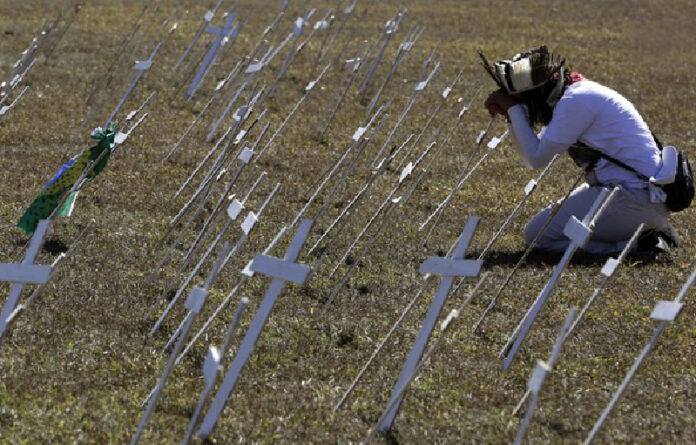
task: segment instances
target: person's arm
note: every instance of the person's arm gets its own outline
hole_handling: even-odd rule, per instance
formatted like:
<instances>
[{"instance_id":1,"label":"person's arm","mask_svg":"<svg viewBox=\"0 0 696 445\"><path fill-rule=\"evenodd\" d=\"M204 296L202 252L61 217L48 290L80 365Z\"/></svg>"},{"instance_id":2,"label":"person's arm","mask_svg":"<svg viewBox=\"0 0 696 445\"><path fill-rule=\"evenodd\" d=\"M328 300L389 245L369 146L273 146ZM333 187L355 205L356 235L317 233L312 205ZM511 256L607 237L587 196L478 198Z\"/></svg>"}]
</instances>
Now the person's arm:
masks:
<instances>
[{"instance_id":1,"label":"person's arm","mask_svg":"<svg viewBox=\"0 0 696 445\"><path fill-rule=\"evenodd\" d=\"M508 108L507 112L509 120L510 131L514 145L518 153L530 168L540 168L545 167L552 158L557 154L564 153L570 145L565 143L554 142L545 137L539 139L532 128L527 119L523 105L515 105Z\"/></svg>"}]
</instances>

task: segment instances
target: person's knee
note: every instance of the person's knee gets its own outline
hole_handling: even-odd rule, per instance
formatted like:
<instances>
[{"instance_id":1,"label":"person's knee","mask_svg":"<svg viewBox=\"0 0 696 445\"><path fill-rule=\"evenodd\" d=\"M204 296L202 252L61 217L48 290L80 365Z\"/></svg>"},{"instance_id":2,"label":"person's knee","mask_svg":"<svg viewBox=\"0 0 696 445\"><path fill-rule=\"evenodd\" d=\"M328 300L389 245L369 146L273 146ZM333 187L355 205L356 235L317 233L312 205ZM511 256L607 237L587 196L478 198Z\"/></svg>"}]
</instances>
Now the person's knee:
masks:
<instances>
[{"instance_id":1,"label":"person's knee","mask_svg":"<svg viewBox=\"0 0 696 445\"><path fill-rule=\"evenodd\" d=\"M523 231L524 235L525 243L528 247L530 245L540 232L542 227L539 223L539 219L537 215L528 222Z\"/></svg>"}]
</instances>

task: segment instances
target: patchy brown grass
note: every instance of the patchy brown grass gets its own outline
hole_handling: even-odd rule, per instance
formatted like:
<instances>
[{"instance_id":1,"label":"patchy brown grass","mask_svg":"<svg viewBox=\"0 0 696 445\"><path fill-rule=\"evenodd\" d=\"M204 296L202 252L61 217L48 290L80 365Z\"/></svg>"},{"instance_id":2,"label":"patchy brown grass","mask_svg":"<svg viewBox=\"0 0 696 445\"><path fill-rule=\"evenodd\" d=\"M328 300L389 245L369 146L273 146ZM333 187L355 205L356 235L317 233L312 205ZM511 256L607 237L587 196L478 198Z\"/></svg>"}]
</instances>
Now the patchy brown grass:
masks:
<instances>
[{"instance_id":1,"label":"patchy brown grass","mask_svg":"<svg viewBox=\"0 0 696 445\"><path fill-rule=\"evenodd\" d=\"M204 104L215 83L251 48L278 11L277 2L236 1L241 18L254 13L193 104L170 96L180 79L170 71L199 24L205 9L199 2L162 0L158 11L148 14L148 24L162 23L179 3L192 8L178 31L167 43L126 109L158 90L147 121L113 158L104 173L81 193L75 217L53 223L51 238L68 245L92 217L96 220L95 230L53 279L48 291L21 316L8 342L0 348L0 441L6 443L125 442L133 435L143 410L139 406L154 384L167 358L158 353L184 313L179 307L156 336L147 336L152 321L143 319L179 263L166 266L153 287L143 287L144 278L165 251L158 241L184 200L170 197L208 149L198 128L170 163L159 162ZM521 196L523 185L537 173L525 169L506 142L454 199L428 250L416 227L448 192L487 119L480 95L449 146L408 203L400 210L319 325L313 324L315 311L338 279L329 282L326 267L305 286L286 286L213 436L216 442L347 442L361 440L380 415L431 297L419 304L340 412L330 413L334 404L421 283L418 266L426 257L452 244L470 214L484 218L470 250L479 253ZM485 92L492 84L477 64L475 49L481 48L495 60L543 42L567 56L572 67L628 96L663 140L694 153L695 90L692 75L696 60L691 1L591 1L568 4L540 0L468 2L412 0L404 3L410 12L377 73L382 78L408 25L425 25L426 31L384 94L384 99L394 99L389 120L337 201L345 204L369 176L368 165L410 95L422 63L437 42L442 66L431 87L421 96L393 143L421 129L444 87L461 68L465 72L452 97L467 97L481 84ZM583 304L600 280L601 261L576 261L565 273L511 371L503 373L495 354L552 272L553 260L532 262L513 281L477 336L469 330L523 249L522 225L534 212L563 193L577 173L569 161L558 164L502 239L485 268L492 272L484 292L478 296L412 388L394 427L400 442L511 442L516 427L506 430L511 411L522 395L535 358L545 359L569 307ZM27 237L12 227L43 184L64 161L91 142L80 124L89 110L84 101L142 8L142 1L90 1L49 61L42 58L26 81L31 88L21 104L0 122L2 261L13 261ZM574 337L565 346L556 371L548 379L527 438L541 442L578 442L584 437L656 325L647 317L658 299L672 299L694 265L693 210L674 215L673 221L684 246L658 262L624 264ZM333 98L342 74L337 62L262 162L244 173L242 184L264 170L270 174L249 205L255 209L277 180L283 187L238 259L223 271L203 315L207 315L237 280L239 270L302 206L309 187L347 145L356 127L365 121L365 106L352 89L324 143L310 137ZM682 318L665 333L599 436L603 442L696 442L695 298L688 298ZM220 344L225 326L221 321L171 377L149 425L144 443L170 443L181 439L203 384L199 371L208 343ZM66 2L0 0L0 73L6 73L44 18L51 19ZM316 38L292 64L277 96L265 104L275 128L301 95L303 87L319 70L311 66L320 39ZM330 56L345 45L351 57L365 39L372 41L400 2L361 2ZM342 236L332 239L330 259L335 262L388 192L399 172L391 171L379 180ZM290 2L290 10L271 42L278 42L294 17L313 6L319 15L336 2ZM103 120L125 89L128 66L119 67L112 89L101 94ZM257 276L240 293L252 301L242 325L247 327L269 281ZM141 60L160 31L159 24L145 27L141 47L127 49ZM452 100L434 123L446 122L440 142L460 107ZM270 85L284 55L283 51L261 78ZM462 302L474 281L449 300L446 311ZM317 226L324 228L341 209L333 205ZM282 256L288 237L274 252ZM43 253L40 262L52 261L49 253Z\"/></svg>"}]
</instances>

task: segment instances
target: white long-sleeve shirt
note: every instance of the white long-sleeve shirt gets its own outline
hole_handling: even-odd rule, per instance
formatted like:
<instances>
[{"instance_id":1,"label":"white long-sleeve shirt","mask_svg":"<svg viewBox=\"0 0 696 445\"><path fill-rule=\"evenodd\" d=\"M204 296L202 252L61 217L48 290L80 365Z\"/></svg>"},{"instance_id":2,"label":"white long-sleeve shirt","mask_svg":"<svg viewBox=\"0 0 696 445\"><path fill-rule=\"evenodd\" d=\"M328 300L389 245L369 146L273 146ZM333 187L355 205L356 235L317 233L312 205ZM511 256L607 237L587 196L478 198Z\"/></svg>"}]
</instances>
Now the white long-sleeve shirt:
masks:
<instances>
[{"instance_id":1,"label":"white long-sleeve shirt","mask_svg":"<svg viewBox=\"0 0 696 445\"><path fill-rule=\"evenodd\" d=\"M660 152L647 125L633 105L625 98L615 91L587 79L569 85L555 108L550 123L538 136L529 124L524 105L515 105L508 109L510 132L517 151L527 164L533 168L540 168L546 165L555 154L565 152L569 146L579 141L605 153L623 162L649 177L655 175L659 169L661 160ZM623 185L630 188L643 188L647 185L633 173L605 160L601 159L597 165L595 172L597 179L605 185Z\"/></svg>"}]
</instances>

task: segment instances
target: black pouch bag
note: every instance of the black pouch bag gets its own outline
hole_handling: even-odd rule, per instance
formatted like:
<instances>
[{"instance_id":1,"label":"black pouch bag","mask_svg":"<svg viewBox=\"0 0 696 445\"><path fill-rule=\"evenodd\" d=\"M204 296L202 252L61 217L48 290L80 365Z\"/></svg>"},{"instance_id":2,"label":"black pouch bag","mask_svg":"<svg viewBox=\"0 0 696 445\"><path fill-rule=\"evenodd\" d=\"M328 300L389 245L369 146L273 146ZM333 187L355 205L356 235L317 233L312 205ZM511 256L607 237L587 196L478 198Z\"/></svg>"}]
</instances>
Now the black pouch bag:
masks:
<instances>
[{"instance_id":1,"label":"black pouch bag","mask_svg":"<svg viewBox=\"0 0 696 445\"><path fill-rule=\"evenodd\" d=\"M682 150L678 152L678 158L677 169L674 182L662 186L667 196L666 203L667 207L673 212L678 212L684 210L690 206L695 194L692 170L686 152Z\"/></svg>"},{"instance_id":2,"label":"black pouch bag","mask_svg":"<svg viewBox=\"0 0 696 445\"><path fill-rule=\"evenodd\" d=\"M678 212L684 210L690 206L695 193L692 170L685 150L678 151L678 160L675 180L671 183L659 186L663 189L667 196L665 204L671 212ZM618 166L634 173L641 179L648 182L649 178L626 164L583 143L579 142L569 147L568 152L577 165L583 168L587 171L593 169L600 158L604 159ZM663 147L661 143L653 134L657 146L662 151Z\"/></svg>"}]
</instances>

